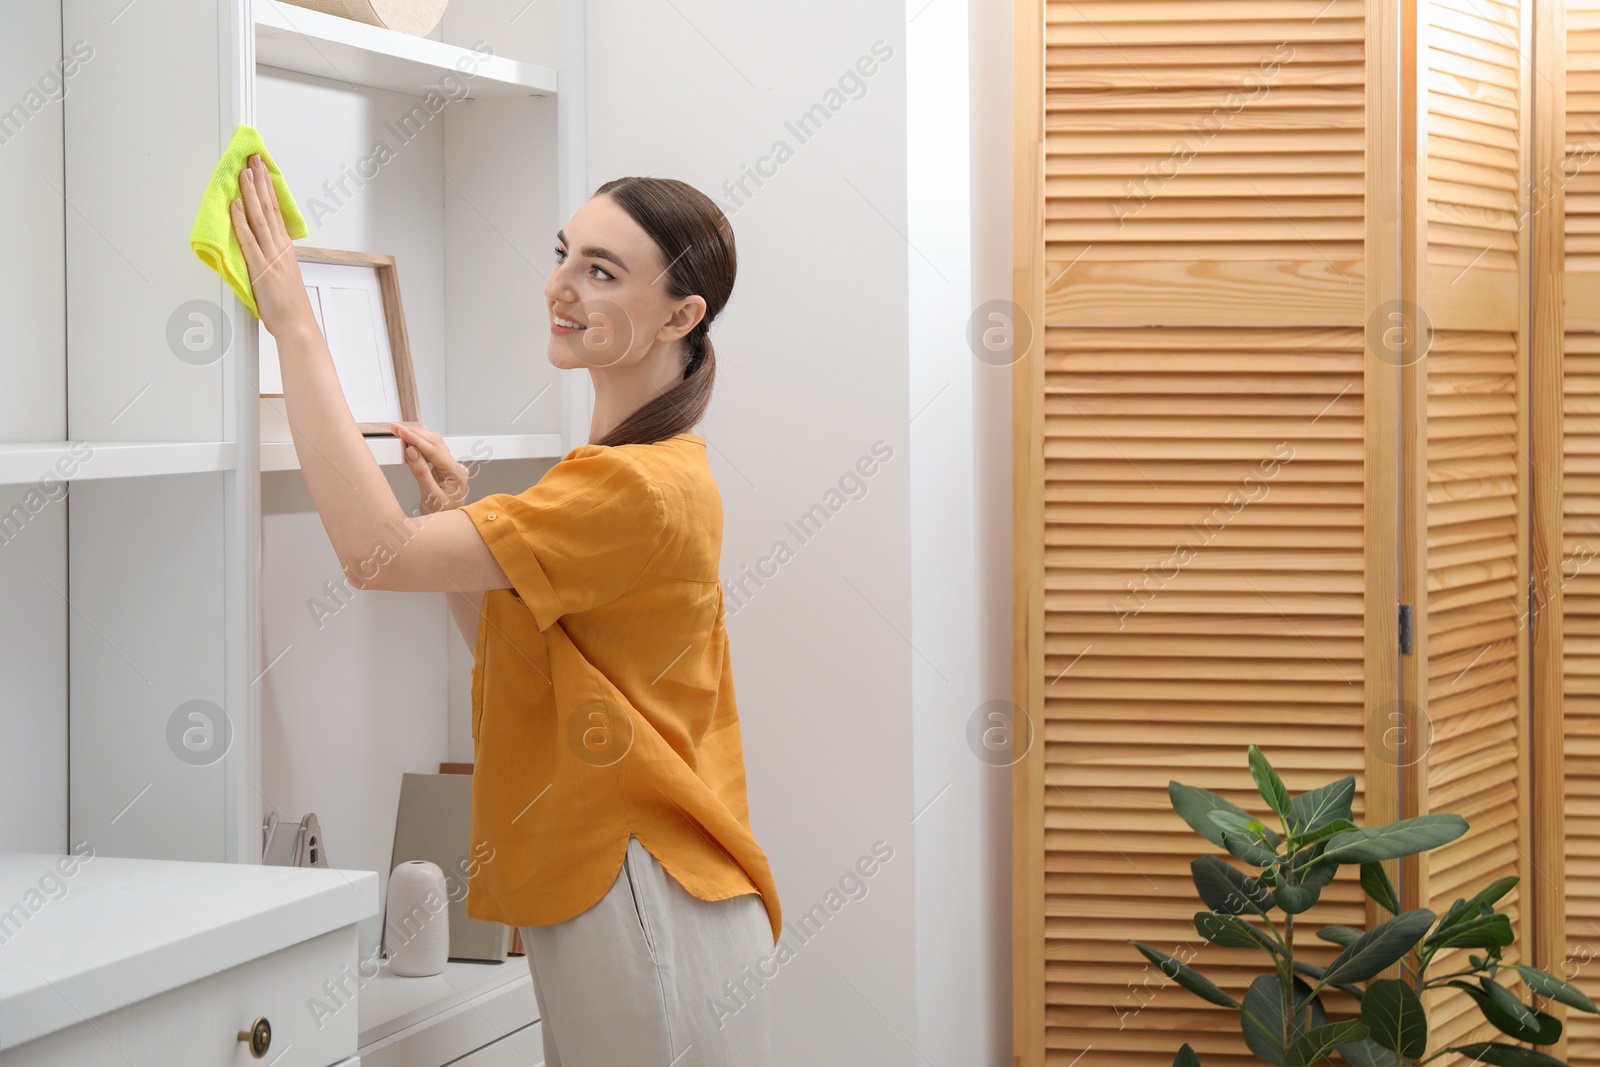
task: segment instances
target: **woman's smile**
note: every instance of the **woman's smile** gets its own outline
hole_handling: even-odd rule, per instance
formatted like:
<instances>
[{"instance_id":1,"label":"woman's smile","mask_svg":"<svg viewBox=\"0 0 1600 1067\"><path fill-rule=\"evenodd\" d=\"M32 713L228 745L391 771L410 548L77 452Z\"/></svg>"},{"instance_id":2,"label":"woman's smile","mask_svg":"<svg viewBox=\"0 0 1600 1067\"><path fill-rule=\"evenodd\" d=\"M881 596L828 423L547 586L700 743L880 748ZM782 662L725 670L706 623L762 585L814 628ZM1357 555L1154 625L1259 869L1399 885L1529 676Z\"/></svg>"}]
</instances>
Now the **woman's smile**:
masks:
<instances>
[{"instance_id":1,"label":"woman's smile","mask_svg":"<svg viewBox=\"0 0 1600 1067\"><path fill-rule=\"evenodd\" d=\"M552 317L551 332L555 334L569 334L579 332L585 328L574 320L559 314Z\"/></svg>"}]
</instances>

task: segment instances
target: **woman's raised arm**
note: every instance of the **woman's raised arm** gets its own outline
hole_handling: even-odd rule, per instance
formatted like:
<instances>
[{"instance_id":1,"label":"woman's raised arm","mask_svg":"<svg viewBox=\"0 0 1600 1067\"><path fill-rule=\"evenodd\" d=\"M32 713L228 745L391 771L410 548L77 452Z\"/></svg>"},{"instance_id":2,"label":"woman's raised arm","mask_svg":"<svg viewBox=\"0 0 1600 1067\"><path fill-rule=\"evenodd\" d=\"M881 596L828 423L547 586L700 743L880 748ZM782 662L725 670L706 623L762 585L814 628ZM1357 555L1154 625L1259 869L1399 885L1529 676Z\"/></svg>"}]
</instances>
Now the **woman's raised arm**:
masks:
<instances>
[{"instance_id":1,"label":"woman's raised arm","mask_svg":"<svg viewBox=\"0 0 1600 1067\"><path fill-rule=\"evenodd\" d=\"M239 176L241 196L232 207L233 224L242 248L262 323L277 341L287 417L306 486L348 579L362 588L469 593L512 585L467 515L457 508L421 516L406 516L357 426L344 398L326 342L316 324L267 169L253 156Z\"/></svg>"}]
</instances>

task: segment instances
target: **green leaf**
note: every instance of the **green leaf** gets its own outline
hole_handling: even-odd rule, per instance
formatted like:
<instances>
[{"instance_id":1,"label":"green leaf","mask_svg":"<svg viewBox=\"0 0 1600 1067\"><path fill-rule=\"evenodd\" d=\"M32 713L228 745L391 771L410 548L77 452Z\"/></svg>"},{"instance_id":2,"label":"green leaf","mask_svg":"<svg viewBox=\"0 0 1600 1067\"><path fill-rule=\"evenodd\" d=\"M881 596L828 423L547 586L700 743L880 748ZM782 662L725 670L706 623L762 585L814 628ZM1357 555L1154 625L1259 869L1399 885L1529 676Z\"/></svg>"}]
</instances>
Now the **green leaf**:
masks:
<instances>
[{"instance_id":1,"label":"green leaf","mask_svg":"<svg viewBox=\"0 0 1600 1067\"><path fill-rule=\"evenodd\" d=\"M1429 947L1440 949L1460 947L1477 947L1487 949L1496 949L1511 945L1515 938L1507 915L1492 914L1466 923L1457 923L1453 928L1435 931L1424 943Z\"/></svg>"},{"instance_id":2,"label":"green leaf","mask_svg":"<svg viewBox=\"0 0 1600 1067\"><path fill-rule=\"evenodd\" d=\"M1561 1023L1553 1017L1524 1006L1510 992L1488 978L1480 978L1481 989L1459 980L1451 981L1446 984L1462 989L1471 996L1486 1019L1497 1028L1520 1041L1542 1045L1553 1044L1560 1037Z\"/></svg>"},{"instance_id":3,"label":"green leaf","mask_svg":"<svg viewBox=\"0 0 1600 1067\"><path fill-rule=\"evenodd\" d=\"M1292 853L1290 860L1291 866L1296 867L1304 866L1299 875L1299 884L1325 886L1333 880L1338 870L1338 863L1324 858L1326 845L1326 841L1316 841Z\"/></svg>"},{"instance_id":4,"label":"green leaf","mask_svg":"<svg viewBox=\"0 0 1600 1067\"><path fill-rule=\"evenodd\" d=\"M1324 855L1341 863L1363 863L1386 860L1419 853L1442 845L1461 836L1468 828L1467 821L1457 813L1423 815L1374 828L1364 828L1335 835L1330 840Z\"/></svg>"},{"instance_id":5,"label":"green leaf","mask_svg":"<svg viewBox=\"0 0 1600 1067\"><path fill-rule=\"evenodd\" d=\"M1284 1062L1285 1032L1289 1025L1285 1018L1281 981L1276 973L1258 976L1246 991L1241 1008L1241 1028L1246 1045L1257 1057L1276 1067L1286 1067ZM1297 1002L1311 993L1310 987L1297 977L1294 981ZM1305 1032L1297 1025L1289 1036L1289 1044L1303 1036ZM1297 1024L1303 1021L1303 1014L1296 1017Z\"/></svg>"},{"instance_id":6,"label":"green leaf","mask_svg":"<svg viewBox=\"0 0 1600 1067\"><path fill-rule=\"evenodd\" d=\"M1212 809L1207 816L1224 832L1223 844L1232 854L1258 867L1265 867L1277 861L1278 857L1275 851L1275 836L1270 829L1253 817L1219 809Z\"/></svg>"},{"instance_id":7,"label":"green leaf","mask_svg":"<svg viewBox=\"0 0 1600 1067\"><path fill-rule=\"evenodd\" d=\"M1360 883L1368 896L1395 916L1400 912L1396 893L1381 863L1373 861L1361 863Z\"/></svg>"},{"instance_id":8,"label":"green leaf","mask_svg":"<svg viewBox=\"0 0 1600 1067\"><path fill-rule=\"evenodd\" d=\"M1235 916L1204 911L1194 913L1193 923L1198 933L1209 942L1220 947L1236 947L1260 949L1281 955L1283 951L1275 941L1246 921Z\"/></svg>"},{"instance_id":9,"label":"green leaf","mask_svg":"<svg viewBox=\"0 0 1600 1067\"><path fill-rule=\"evenodd\" d=\"M1307 976L1320 982L1325 977L1325 968L1308 963L1302 960L1294 960L1291 965L1293 970L1299 974ZM1358 986L1346 983L1341 983L1331 987L1340 989L1352 995L1355 999L1360 1000L1363 995L1363 990Z\"/></svg>"},{"instance_id":10,"label":"green leaf","mask_svg":"<svg viewBox=\"0 0 1600 1067\"><path fill-rule=\"evenodd\" d=\"M1275 851L1264 844L1267 828L1251 816L1221 809L1210 809L1206 815L1221 833L1223 846L1233 855L1257 867L1267 867L1277 862L1279 858ZM1251 827L1261 827L1260 833Z\"/></svg>"},{"instance_id":11,"label":"green leaf","mask_svg":"<svg viewBox=\"0 0 1600 1067\"><path fill-rule=\"evenodd\" d=\"M1355 1041L1339 1045L1338 1050L1341 1058L1352 1067L1395 1067L1395 1058L1392 1050L1383 1048L1370 1038L1359 1041Z\"/></svg>"},{"instance_id":12,"label":"green leaf","mask_svg":"<svg viewBox=\"0 0 1600 1067\"><path fill-rule=\"evenodd\" d=\"M1199 897L1214 912L1237 915L1246 912L1265 915L1273 906L1270 892L1257 878L1241 871L1215 855L1206 855L1191 861L1191 872Z\"/></svg>"},{"instance_id":13,"label":"green leaf","mask_svg":"<svg viewBox=\"0 0 1600 1067\"><path fill-rule=\"evenodd\" d=\"M1186 1042L1180 1047L1173 1062L1173 1067L1200 1067L1200 1061L1191 1046Z\"/></svg>"},{"instance_id":14,"label":"green leaf","mask_svg":"<svg viewBox=\"0 0 1600 1067\"><path fill-rule=\"evenodd\" d=\"M1466 907L1466 898L1457 898L1450 906L1439 922L1432 935L1430 935L1430 940L1442 936L1443 932L1447 931L1461 919Z\"/></svg>"},{"instance_id":15,"label":"green leaf","mask_svg":"<svg viewBox=\"0 0 1600 1067\"><path fill-rule=\"evenodd\" d=\"M1492 905L1513 888L1519 880L1519 876L1506 876L1491 884L1470 900L1458 899L1450 906L1434 932L1434 939L1438 938L1441 932L1466 923L1478 920L1484 916L1493 914Z\"/></svg>"},{"instance_id":16,"label":"green leaf","mask_svg":"<svg viewBox=\"0 0 1600 1067\"><path fill-rule=\"evenodd\" d=\"M1328 965L1326 973L1328 982L1349 982L1370 979L1402 958L1421 938L1434 921L1434 912L1425 908L1418 908L1403 913L1361 934Z\"/></svg>"},{"instance_id":17,"label":"green leaf","mask_svg":"<svg viewBox=\"0 0 1600 1067\"><path fill-rule=\"evenodd\" d=\"M1282 885L1273 888L1271 892L1274 900L1286 914L1296 914L1306 911L1316 903L1320 895L1321 885Z\"/></svg>"},{"instance_id":18,"label":"green leaf","mask_svg":"<svg viewBox=\"0 0 1600 1067\"><path fill-rule=\"evenodd\" d=\"M1176 813L1196 832L1219 847L1225 847L1221 828L1210 817L1210 811L1217 810L1232 812L1246 820L1253 818L1247 812L1218 794L1201 788L1184 785L1175 781L1169 781L1169 798Z\"/></svg>"},{"instance_id":19,"label":"green leaf","mask_svg":"<svg viewBox=\"0 0 1600 1067\"><path fill-rule=\"evenodd\" d=\"M1349 822L1352 818L1352 802L1355 790L1355 776L1352 774L1327 785L1303 793L1293 799L1290 806L1290 823L1296 835L1309 835L1339 822Z\"/></svg>"},{"instance_id":20,"label":"green leaf","mask_svg":"<svg viewBox=\"0 0 1600 1067\"><path fill-rule=\"evenodd\" d=\"M1296 1040L1287 1051L1285 1067L1308 1067L1330 1057L1336 1046L1367 1037L1369 1028L1360 1020L1350 1019L1314 1028Z\"/></svg>"},{"instance_id":21,"label":"green leaf","mask_svg":"<svg viewBox=\"0 0 1600 1067\"><path fill-rule=\"evenodd\" d=\"M1343 925L1328 925L1318 929L1315 934L1323 940L1343 946L1347 946L1354 942L1363 932L1358 929Z\"/></svg>"},{"instance_id":22,"label":"green leaf","mask_svg":"<svg viewBox=\"0 0 1600 1067\"><path fill-rule=\"evenodd\" d=\"M1480 986L1490 999L1512 1022L1512 1028L1501 1027L1504 1031L1520 1040L1536 1045L1553 1045L1559 1040L1563 1026L1559 1019L1524 1004L1510 991L1489 977L1479 976Z\"/></svg>"},{"instance_id":23,"label":"green leaf","mask_svg":"<svg viewBox=\"0 0 1600 1067\"><path fill-rule=\"evenodd\" d=\"M1370 1030L1374 1040L1387 1049L1398 1048L1403 1057L1418 1058L1425 1054L1429 1037L1427 1020L1420 998L1409 983L1401 979L1385 978L1370 983L1362 1000L1360 1017Z\"/></svg>"},{"instance_id":24,"label":"green leaf","mask_svg":"<svg viewBox=\"0 0 1600 1067\"><path fill-rule=\"evenodd\" d=\"M1474 1064L1480 1063L1494 1067L1568 1067L1563 1061L1538 1051L1497 1042L1488 1042L1454 1046L1447 1050L1463 1054Z\"/></svg>"},{"instance_id":25,"label":"green leaf","mask_svg":"<svg viewBox=\"0 0 1600 1067\"><path fill-rule=\"evenodd\" d=\"M1141 942L1130 940L1130 944L1134 945L1146 958L1157 965L1164 975L1208 1002L1227 1007L1238 1008L1240 1003L1196 971L1169 955Z\"/></svg>"},{"instance_id":26,"label":"green leaf","mask_svg":"<svg viewBox=\"0 0 1600 1067\"><path fill-rule=\"evenodd\" d=\"M1550 973L1530 966L1512 964L1514 968L1520 973L1531 990L1540 995L1586 1012L1600 1014L1600 1007L1578 988Z\"/></svg>"},{"instance_id":27,"label":"green leaf","mask_svg":"<svg viewBox=\"0 0 1600 1067\"><path fill-rule=\"evenodd\" d=\"M1235 832L1226 832L1224 836L1223 846L1232 855L1254 866L1270 869L1280 859L1275 851L1260 844L1253 835L1247 835Z\"/></svg>"},{"instance_id":28,"label":"green leaf","mask_svg":"<svg viewBox=\"0 0 1600 1067\"><path fill-rule=\"evenodd\" d=\"M1519 876L1507 876L1497 880L1474 897L1467 905L1467 910L1471 912L1477 910L1479 906L1491 906L1507 894L1520 880Z\"/></svg>"},{"instance_id":29,"label":"green leaf","mask_svg":"<svg viewBox=\"0 0 1600 1067\"><path fill-rule=\"evenodd\" d=\"M1248 760L1252 776L1261 795L1271 809L1284 821L1284 825L1293 830L1289 820L1291 804L1288 790L1257 745L1251 744L1248 749Z\"/></svg>"},{"instance_id":30,"label":"green leaf","mask_svg":"<svg viewBox=\"0 0 1600 1067\"><path fill-rule=\"evenodd\" d=\"M1330 837L1337 833L1360 829L1358 825L1347 819L1338 819L1309 832L1297 835L1293 839L1294 847L1300 847Z\"/></svg>"}]
</instances>

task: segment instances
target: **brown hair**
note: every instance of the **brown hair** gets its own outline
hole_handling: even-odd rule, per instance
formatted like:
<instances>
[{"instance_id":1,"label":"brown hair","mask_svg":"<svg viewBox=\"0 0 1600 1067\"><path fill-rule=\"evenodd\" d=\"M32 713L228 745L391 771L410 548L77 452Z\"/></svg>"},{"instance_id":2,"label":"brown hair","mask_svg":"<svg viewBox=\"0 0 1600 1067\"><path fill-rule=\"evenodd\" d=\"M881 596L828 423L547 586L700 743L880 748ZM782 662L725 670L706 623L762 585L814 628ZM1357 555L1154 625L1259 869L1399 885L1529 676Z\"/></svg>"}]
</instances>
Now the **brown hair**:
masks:
<instances>
[{"instance_id":1,"label":"brown hair","mask_svg":"<svg viewBox=\"0 0 1600 1067\"><path fill-rule=\"evenodd\" d=\"M706 194L677 179L631 176L605 182L592 195L609 195L656 243L667 266L664 274L669 294L674 300L697 294L707 302L702 320L683 338L684 362L682 380L629 415L595 444L610 445L657 442L689 430L700 421L710 401L715 375L715 354L708 328L730 298L736 275L736 253L731 227L722 211Z\"/></svg>"}]
</instances>

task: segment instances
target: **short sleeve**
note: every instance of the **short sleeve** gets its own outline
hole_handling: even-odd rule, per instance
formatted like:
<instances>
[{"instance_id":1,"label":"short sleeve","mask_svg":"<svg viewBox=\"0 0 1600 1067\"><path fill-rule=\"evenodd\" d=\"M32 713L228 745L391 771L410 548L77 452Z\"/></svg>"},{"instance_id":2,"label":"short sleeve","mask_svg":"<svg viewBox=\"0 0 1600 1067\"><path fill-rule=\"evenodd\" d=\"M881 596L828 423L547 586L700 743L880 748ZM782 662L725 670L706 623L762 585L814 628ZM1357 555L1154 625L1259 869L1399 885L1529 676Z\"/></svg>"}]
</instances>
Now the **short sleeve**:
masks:
<instances>
[{"instance_id":1,"label":"short sleeve","mask_svg":"<svg viewBox=\"0 0 1600 1067\"><path fill-rule=\"evenodd\" d=\"M654 485L620 447L583 445L549 469L537 484L519 494L493 493L463 507L543 632L562 615L590 610L616 599L637 581L663 542L664 510Z\"/></svg>"}]
</instances>

